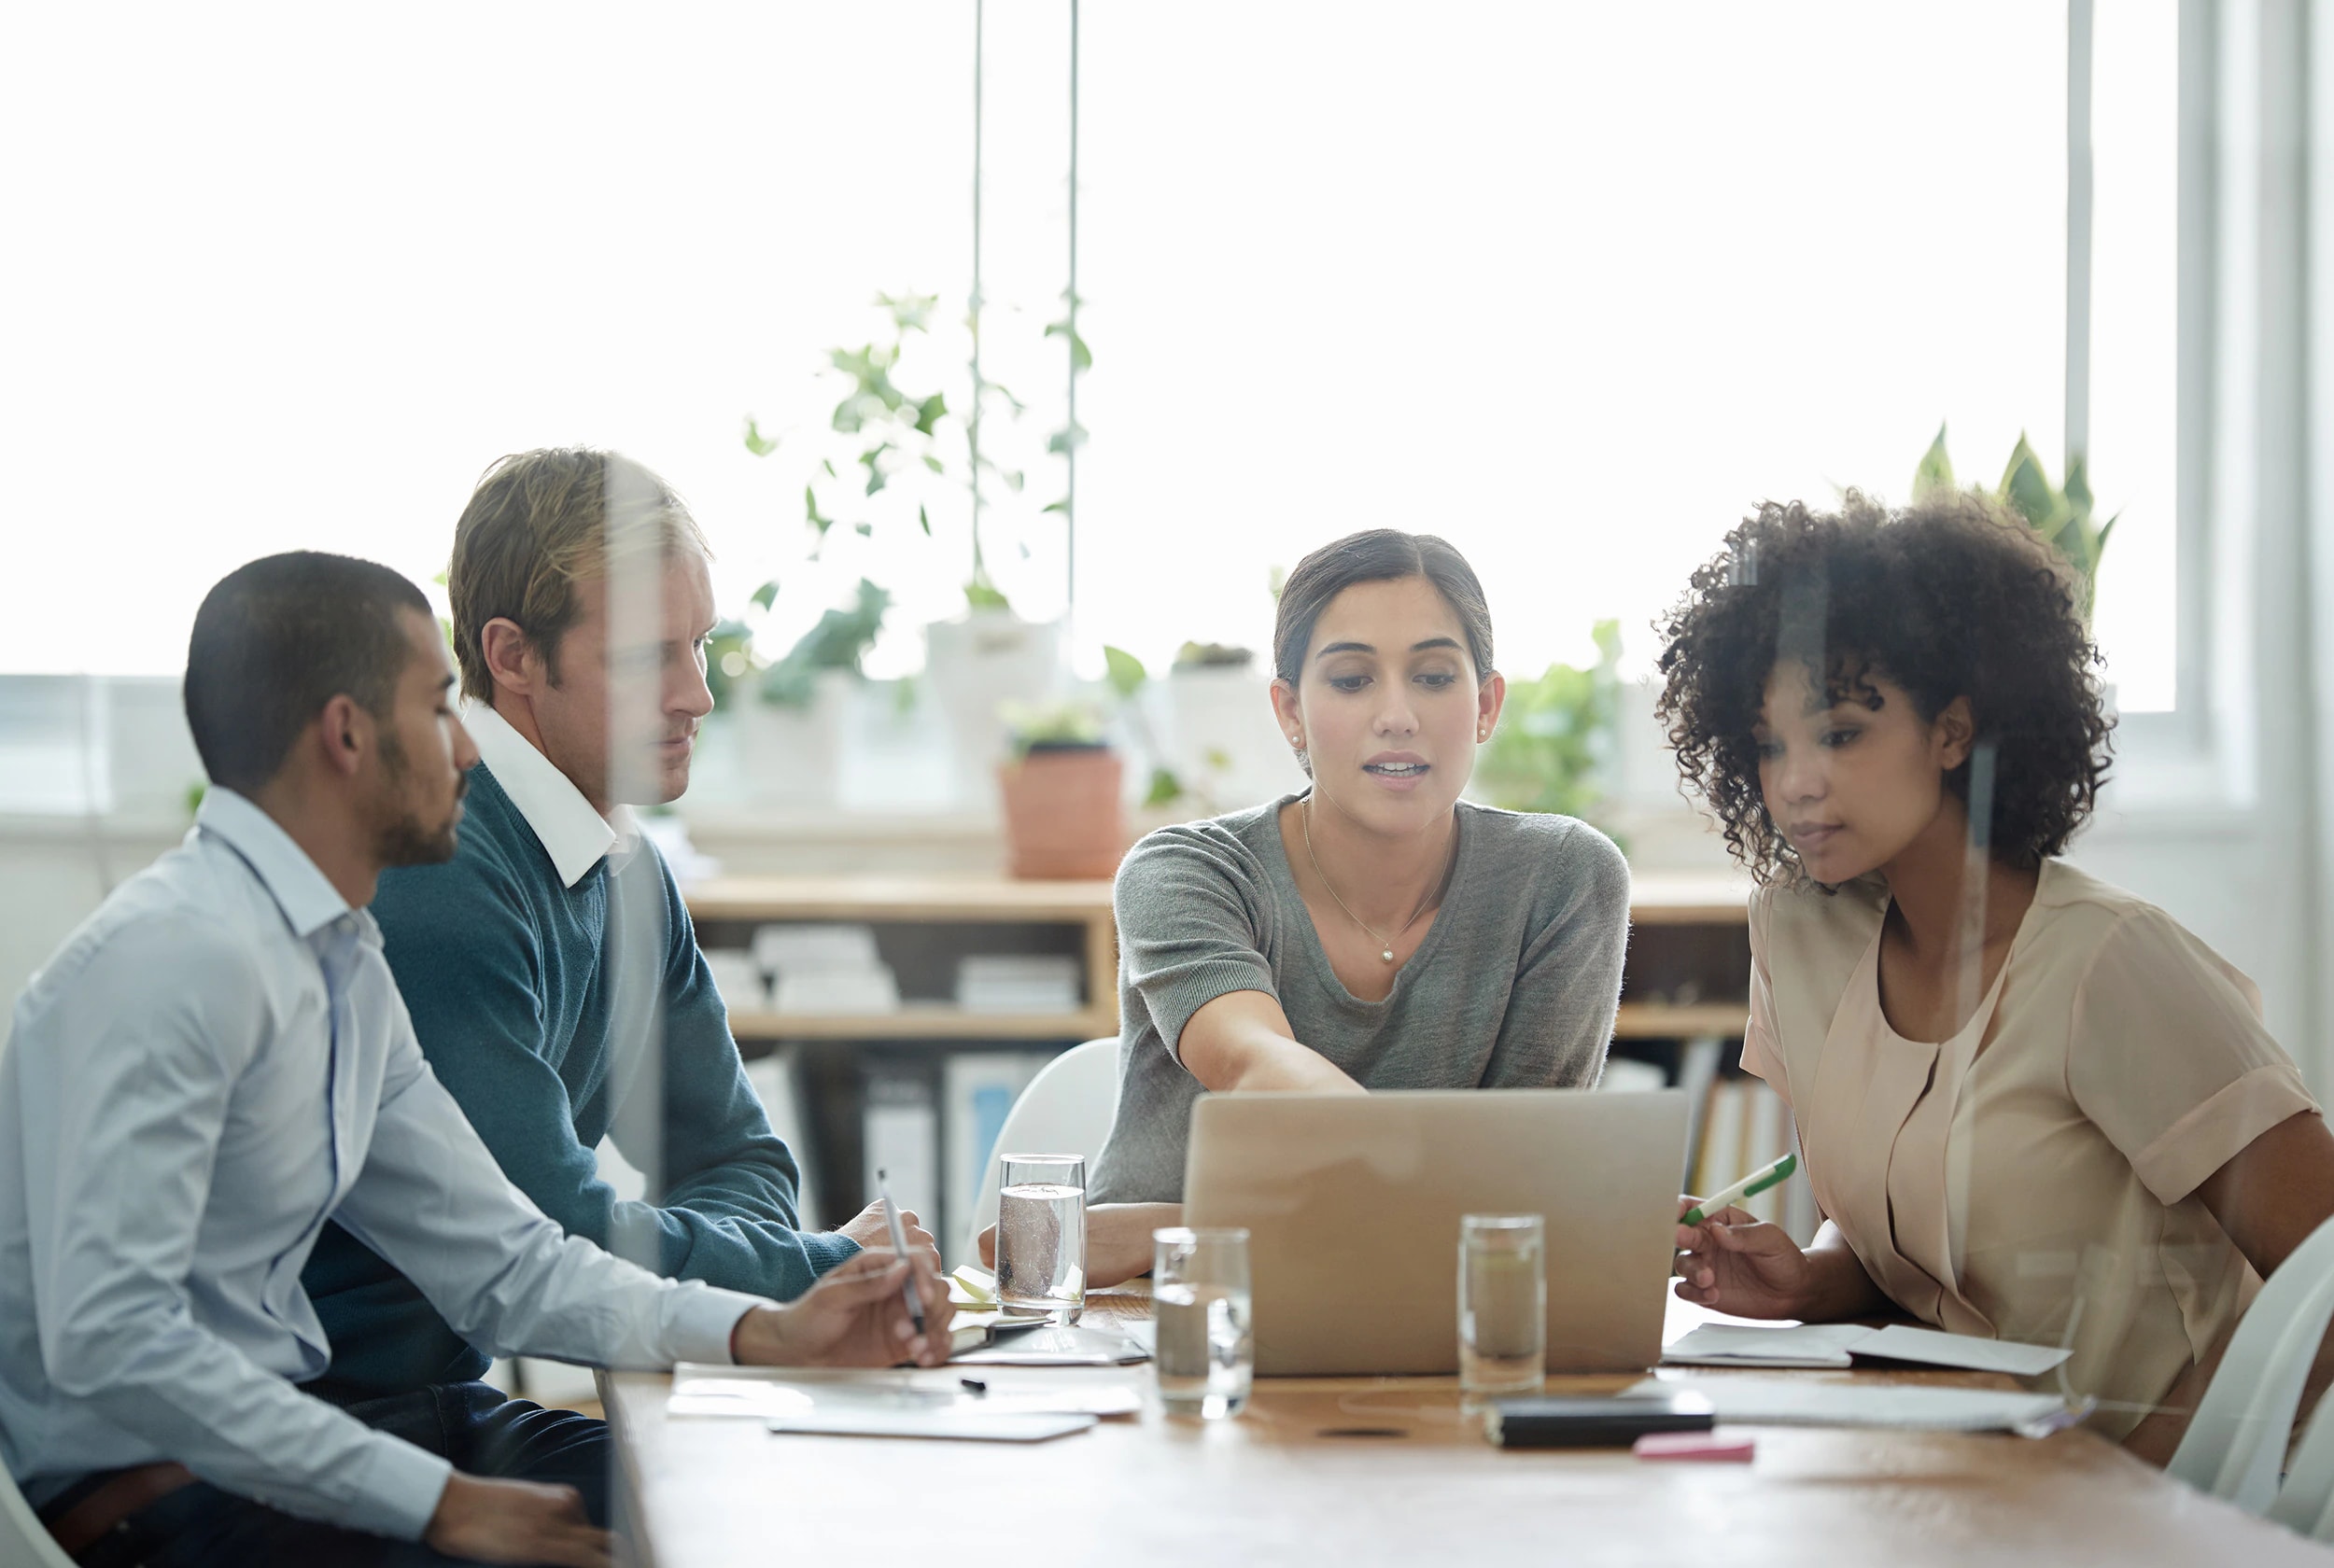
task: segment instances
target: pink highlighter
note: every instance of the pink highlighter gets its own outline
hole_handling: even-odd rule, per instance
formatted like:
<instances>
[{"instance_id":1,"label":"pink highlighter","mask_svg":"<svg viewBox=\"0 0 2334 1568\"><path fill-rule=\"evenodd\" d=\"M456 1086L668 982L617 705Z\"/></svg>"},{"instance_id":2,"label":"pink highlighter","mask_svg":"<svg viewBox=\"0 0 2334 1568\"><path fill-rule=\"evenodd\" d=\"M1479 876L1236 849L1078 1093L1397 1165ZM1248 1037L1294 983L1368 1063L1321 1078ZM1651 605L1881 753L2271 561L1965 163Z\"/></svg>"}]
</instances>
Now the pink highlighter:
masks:
<instances>
[{"instance_id":1,"label":"pink highlighter","mask_svg":"<svg viewBox=\"0 0 2334 1568\"><path fill-rule=\"evenodd\" d=\"M1754 1455L1754 1439L1750 1435L1716 1430L1701 1432L1649 1433L1635 1439L1632 1452L1640 1459L1710 1463L1750 1463Z\"/></svg>"}]
</instances>

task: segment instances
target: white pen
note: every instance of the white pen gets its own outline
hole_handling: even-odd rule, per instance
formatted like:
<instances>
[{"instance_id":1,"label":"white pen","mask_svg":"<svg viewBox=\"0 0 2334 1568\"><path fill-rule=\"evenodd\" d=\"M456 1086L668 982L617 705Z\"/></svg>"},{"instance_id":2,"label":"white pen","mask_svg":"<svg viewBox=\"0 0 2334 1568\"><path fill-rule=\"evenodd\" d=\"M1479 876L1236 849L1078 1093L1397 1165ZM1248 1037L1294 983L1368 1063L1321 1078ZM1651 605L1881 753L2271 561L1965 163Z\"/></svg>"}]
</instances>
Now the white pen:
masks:
<instances>
[{"instance_id":1,"label":"white pen","mask_svg":"<svg viewBox=\"0 0 2334 1568\"><path fill-rule=\"evenodd\" d=\"M1706 1198L1681 1217L1678 1223L1689 1227L1700 1225L1708 1218L1745 1197L1756 1195L1788 1179L1797 1169L1797 1155L1790 1153L1750 1173L1740 1181Z\"/></svg>"},{"instance_id":2,"label":"white pen","mask_svg":"<svg viewBox=\"0 0 2334 1568\"><path fill-rule=\"evenodd\" d=\"M909 1261L907 1248L899 1211L890 1195L885 1171L879 1169L877 1173L879 1195L883 1204L893 1250L904 1261ZM911 1264L909 1275L903 1287L907 1305L916 1330L921 1334L924 1328L923 1314Z\"/></svg>"}]
</instances>

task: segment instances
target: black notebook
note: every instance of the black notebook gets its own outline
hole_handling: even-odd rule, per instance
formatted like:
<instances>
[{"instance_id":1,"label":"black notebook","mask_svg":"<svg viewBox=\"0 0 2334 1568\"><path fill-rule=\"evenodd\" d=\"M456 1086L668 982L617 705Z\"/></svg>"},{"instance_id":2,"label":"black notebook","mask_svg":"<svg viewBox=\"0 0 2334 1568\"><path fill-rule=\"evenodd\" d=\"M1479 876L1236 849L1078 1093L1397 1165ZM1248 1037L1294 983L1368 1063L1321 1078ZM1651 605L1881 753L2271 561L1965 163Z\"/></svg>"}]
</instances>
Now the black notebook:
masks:
<instances>
[{"instance_id":1,"label":"black notebook","mask_svg":"<svg viewBox=\"0 0 2334 1568\"><path fill-rule=\"evenodd\" d=\"M1517 1448L1628 1447L1645 1434L1709 1431L1715 1423L1713 1405L1703 1395L1683 1391L1657 1395L1594 1398L1527 1396L1496 1400L1484 1413L1485 1436L1496 1445Z\"/></svg>"}]
</instances>

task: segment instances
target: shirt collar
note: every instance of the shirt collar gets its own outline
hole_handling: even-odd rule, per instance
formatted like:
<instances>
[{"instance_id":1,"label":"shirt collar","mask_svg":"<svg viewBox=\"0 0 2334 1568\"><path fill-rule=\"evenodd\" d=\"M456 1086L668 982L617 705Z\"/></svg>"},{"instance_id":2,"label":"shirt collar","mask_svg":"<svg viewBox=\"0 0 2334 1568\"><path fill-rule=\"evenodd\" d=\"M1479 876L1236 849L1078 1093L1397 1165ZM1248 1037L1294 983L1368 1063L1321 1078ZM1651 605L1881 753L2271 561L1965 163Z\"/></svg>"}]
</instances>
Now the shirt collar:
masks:
<instances>
[{"instance_id":1,"label":"shirt collar","mask_svg":"<svg viewBox=\"0 0 2334 1568\"><path fill-rule=\"evenodd\" d=\"M487 704L465 704L460 718L491 774L541 844L565 887L571 888L613 850L628 851L638 835L629 808L618 806L614 824L600 816L571 780L551 761Z\"/></svg>"},{"instance_id":2,"label":"shirt collar","mask_svg":"<svg viewBox=\"0 0 2334 1568\"><path fill-rule=\"evenodd\" d=\"M206 789L196 815L197 831L214 833L236 851L268 889L295 933L304 940L352 911L350 906L307 854L274 819L248 799L216 783Z\"/></svg>"}]
</instances>

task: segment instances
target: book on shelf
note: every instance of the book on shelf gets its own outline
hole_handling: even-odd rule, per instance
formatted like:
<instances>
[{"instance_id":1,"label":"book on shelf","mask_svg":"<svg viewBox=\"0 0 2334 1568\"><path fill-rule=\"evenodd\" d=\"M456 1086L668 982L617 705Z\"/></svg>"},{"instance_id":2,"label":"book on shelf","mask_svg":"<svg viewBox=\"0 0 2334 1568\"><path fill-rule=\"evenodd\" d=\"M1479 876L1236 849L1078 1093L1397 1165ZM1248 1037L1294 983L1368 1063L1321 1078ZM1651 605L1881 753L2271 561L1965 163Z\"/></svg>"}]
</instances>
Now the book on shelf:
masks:
<instances>
[{"instance_id":1,"label":"book on shelf","mask_svg":"<svg viewBox=\"0 0 2334 1568\"><path fill-rule=\"evenodd\" d=\"M1750 1075L1715 1076L1709 1083L1686 1191L1697 1194L1714 1193L1747 1174L1796 1151L1795 1127L1790 1106L1762 1080ZM1811 1241L1818 1223L1817 1206L1804 1171L1775 1187L1739 1201L1736 1205L1758 1220L1780 1225L1803 1246Z\"/></svg>"},{"instance_id":2,"label":"book on shelf","mask_svg":"<svg viewBox=\"0 0 2334 1568\"><path fill-rule=\"evenodd\" d=\"M891 1196L902 1210L913 1211L926 1229L940 1238L945 1221L939 1156L939 1120L932 1075L909 1064L879 1059L866 1062L861 1070L865 1104L863 1120L864 1189L871 1202L877 1191L877 1171L886 1171Z\"/></svg>"},{"instance_id":3,"label":"book on shelf","mask_svg":"<svg viewBox=\"0 0 2334 1568\"><path fill-rule=\"evenodd\" d=\"M750 951L740 949L706 948L702 954L718 994L729 1013L756 1013L769 1009L770 992L767 975Z\"/></svg>"},{"instance_id":4,"label":"book on shelf","mask_svg":"<svg viewBox=\"0 0 2334 1568\"><path fill-rule=\"evenodd\" d=\"M777 1013L799 1015L888 1015L903 1010L896 977L889 966L879 964L867 970L780 971L773 988L771 1005Z\"/></svg>"},{"instance_id":5,"label":"book on shelf","mask_svg":"<svg viewBox=\"0 0 2334 1568\"><path fill-rule=\"evenodd\" d=\"M971 955L960 959L955 990L957 1004L966 1012L991 1014L1012 1013L1048 1015L1075 1014L1081 1006L1082 968L1077 959L1064 955Z\"/></svg>"},{"instance_id":6,"label":"book on shelf","mask_svg":"<svg viewBox=\"0 0 2334 1568\"><path fill-rule=\"evenodd\" d=\"M761 1103L774 1134L788 1146L797 1169L797 1213L804 1226L815 1227L822 1211L818 1204L796 1072L794 1052L783 1045L768 1055L744 1064L747 1079Z\"/></svg>"}]
</instances>

